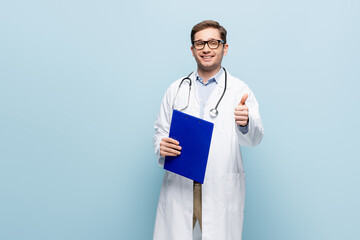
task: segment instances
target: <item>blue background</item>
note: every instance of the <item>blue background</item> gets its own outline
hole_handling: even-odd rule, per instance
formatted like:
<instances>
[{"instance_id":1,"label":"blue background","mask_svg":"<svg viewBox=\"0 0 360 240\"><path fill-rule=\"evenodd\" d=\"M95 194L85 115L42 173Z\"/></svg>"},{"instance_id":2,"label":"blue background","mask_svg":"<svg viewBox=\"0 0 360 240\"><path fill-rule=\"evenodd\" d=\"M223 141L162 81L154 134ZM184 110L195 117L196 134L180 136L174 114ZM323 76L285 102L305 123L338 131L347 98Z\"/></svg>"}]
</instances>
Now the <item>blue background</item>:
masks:
<instances>
[{"instance_id":1,"label":"blue background","mask_svg":"<svg viewBox=\"0 0 360 240\"><path fill-rule=\"evenodd\" d=\"M163 170L158 167L152 144L153 127L164 92L172 81L191 72L196 66L190 51L190 31L193 25L205 19L216 19L228 29L229 52L223 63L230 73L245 81L257 96L265 129L265 135L261 144L254 148L243 148L247 185L244 233L244 240L270 239L279 240L360 239L359 220L360 208L359 137L360 37L360 2L355 0L251 1L80 1L1 1L0 6L0 239L8 240L17 239L40 240L47 239L87 240L110 239L151 239Z\"/></svg>"}]
</instances>

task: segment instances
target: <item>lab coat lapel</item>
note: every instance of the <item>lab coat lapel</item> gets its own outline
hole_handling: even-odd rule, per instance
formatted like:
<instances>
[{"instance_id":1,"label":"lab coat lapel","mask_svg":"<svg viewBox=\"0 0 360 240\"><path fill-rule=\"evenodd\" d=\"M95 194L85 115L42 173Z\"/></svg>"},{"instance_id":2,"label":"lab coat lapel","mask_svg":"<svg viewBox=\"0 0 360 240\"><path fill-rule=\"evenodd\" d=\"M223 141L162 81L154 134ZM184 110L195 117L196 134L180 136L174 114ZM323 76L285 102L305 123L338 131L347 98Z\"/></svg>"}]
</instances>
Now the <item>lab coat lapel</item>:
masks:
<instances>
[{"instance_id":1,"label":"lab coat lapel","mask_svg":"<svg viewBox=\"0 0 360 240\"><path fill-rule=\"evenodd\" d=\"M200 102L197 88L196 84L195 73L194 71L190 76L191 82L191 87L189 104L188 108L185 109L184 112L193 116L198 117L200 116L200 111L199 113L200 107Z\"/></svg>"},{"instance_id":2,"label":"lab coat lapel","mask_svg":"<svg viewBox=\"0 0 360 240\"><path fill-rule=\"evenodd\" d=\"M200 106L200 100L198 92L196 80L196 76L195 71L194 71L190 78L191 78L193 88L192 92L193 90L193 96L195 100L197 105Z\"/></svg>"}]
</instances>

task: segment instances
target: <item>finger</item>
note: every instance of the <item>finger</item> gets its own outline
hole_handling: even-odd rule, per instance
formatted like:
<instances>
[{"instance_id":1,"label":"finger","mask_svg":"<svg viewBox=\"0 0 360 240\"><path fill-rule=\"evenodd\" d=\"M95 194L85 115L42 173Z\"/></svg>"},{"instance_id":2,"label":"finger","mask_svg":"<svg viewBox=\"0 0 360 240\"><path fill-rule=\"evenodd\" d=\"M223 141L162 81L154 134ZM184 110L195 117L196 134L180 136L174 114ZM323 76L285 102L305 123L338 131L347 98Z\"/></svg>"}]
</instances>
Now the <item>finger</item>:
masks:
<instances>
[{"instance_id":1,"label":"finger","mask_svg":"<svg viewBox=\"0 0 360 240\"><path fill-rule=\"evenodd\" d=\"M247 121L236 121L236 125L237 124L241 126L246 126L247 125Z\"/></svg>"},{"instance_id":2,"label":"finger","mask_svg":"<svg viewBox=\"0 0 360 240\"><path fill-rule=\"evenodd\" d=\"M244 110L238 110L234 112L234 115L248 115L248 110L246 109Z\"/></svg>"},{"instance_id":3,"label":"finger","mask_svg":"<svg viewBox=\"0 0 360 240\"><path fill-rule=\"evenodd\" d=\"M162 151L160 151L160 155L163 157L172 156L178 156L175 154Z\"/></svg>"},{"instance_id":4,"label":"finger","mask_svg":"<svg viewBox=\"0 0 360 240\"><path fill-rule=\"evenodd\" d=\"M179 151L177 151L173 149L169 148L164 148L160 151L163 152L165 156L171 156L169 155L176 156L181 154L181 152Z\"/></svg>"},{"instance_id":5,"label":"finger","mask_svg":"<svg viewBox=\"0 0 360 240\"><path fill-rule=\"evenodd\" d=\"M183 148L181 146L172 144L169 144L168 147L169 148L177 150L181 151L180 150Z\"/></svg>"},{"instance_id":6,"label":"finger","mask_svg":"<svg viewBox=\"0 0 360 240\"><path fill-rule=\"evenodd\" d=\"M236 117L249 117L249 116L248 112L235 112L234 115Z\"/></svg>"},{"instance_id":7,"label":"finger","mask_svg":"<svg viewBox=\"0 0 360 240\"><path fill-rule=\"evenodd\" d=\"M239 105L235 107L235 111L242 111L246 110L247 112L248 108L246 105Z\"/></svg>"},{"instance_id":8,"label":"finger","mask_svg":"<svg viewBox=\"0 0 360 240\"><path fill-rule=\"evenodd\" d=\"M164 151L170 154L180 155L181 153L182 152L172 149L167 149Z\"/></svg>"},{"instance_id":9,"label":"finger","mask_svg":"<svg viewBox=\"0 0 360 240\"><path fill-rule=\"evenodd\" d=\"M239 103L239 105L245 105L245 103L248 97L248 94L247 93L243 95Z\"/></svg>"},{"instance_id":10,"label":"finger","mask_svg":"<svg viewBox=\"0 0 360 240\"><path fill-rule=\"evenodd\" d=\"M165 138L161 139L168 143L172 143L176 145L179 145L179 142L176 140L172 138L166 137L168 138Z\"/></svg>"},{"instance_id":11,"label":"finger","mask_svg":"<svg viewBox=\"0 0 360 240\"><path fill-rule=\"evenodd\" d=\"M168 153L167 152L165 156L164 154L164 157L169 156L174 156L172 157L178 156L176 154Z\"/></svg>"},{"instance_id":12,"label":"finger","mask_svg":"<svg viewBox=\"0 0 360 240\"><path fill-rule=\"evenodd\" d=\"M170 144L172 143L161 142L160 145L160 150L166 150L171 149L179 151L181 151L182 147L178 145Z\"/></svg>"},{"instance_id":13,"label":"finger","mask_svg":"<svg viewBox=\"0 0 360 240\"><path fill-rule=\"evenodd\" d=\"M174 149L181 150L182 148L181 146L173 144L174 143L161 142L160 145L160 147L162 147Z\"/></svg>"},{"instance_id":14,"label":"finger","mask_svg":"<svg viewBox=\"0 0 360 240\"><path fill-rule=\"evenodd\" d=\"M179 142L171 138L163 138L160 143L160 147L162 146L166 146L171 148L175 148L181 150L181 147L179 146Z\"/></svg>"},{"instance_id":15,"label":"finger","mask_svg":"<svg viewBox=\"0 0 360 240\"><path fill-rule=\"evenodd\" d=\"M248 117L246 116L235 116L235 120L238 121L245 121L246 120L247 122Z\"/></svg>"}]
</instances>

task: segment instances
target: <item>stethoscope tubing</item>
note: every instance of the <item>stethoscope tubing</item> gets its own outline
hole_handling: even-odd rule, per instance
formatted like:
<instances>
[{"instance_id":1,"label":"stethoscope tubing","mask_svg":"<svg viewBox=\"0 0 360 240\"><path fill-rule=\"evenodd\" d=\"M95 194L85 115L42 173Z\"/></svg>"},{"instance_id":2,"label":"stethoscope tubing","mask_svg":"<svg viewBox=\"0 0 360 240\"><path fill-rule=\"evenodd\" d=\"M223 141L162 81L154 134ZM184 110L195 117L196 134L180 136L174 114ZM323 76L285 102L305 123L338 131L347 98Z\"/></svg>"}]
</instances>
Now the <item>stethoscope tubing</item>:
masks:
<instances>
[{"instance_id":1,"label":"stethoscope tubing","mask_svg":"<svg viewBox=\"0 0 360 240\"><path fill-rule=\"evenodd\" d=\"M219 100L214 109L217 111L217 108L223 97L226 91L227 87L227 73L224 67L223 67L225 75L225 83L224 90Z\"/></svg>"},{"instance_id":2,"label":"stethoscope tubing","mask_svg":"<svg viewBox=\"0 0 360 240\"><path fill-rule=\"evenodd\" d=\"M184 110L188 107L190 98L191 88L192 82L190 78L190 77L193 73L192 71L188 76L182 79L180 83L176 94L174 100L172 109L173 108L174 110L174 104L180 89L184 81L188 80L189 84L189 92L187 105L183 108L178 110L180 111ZM215 107L216 108L214 108L210 110L210 114L212 117L216 117L218 115L218 111L217 109L222 99L225 94L227 87L227 72L225 68L223 67L225 75L225 83L224 90L222 94Z\"/></svg>"}]
</instances>

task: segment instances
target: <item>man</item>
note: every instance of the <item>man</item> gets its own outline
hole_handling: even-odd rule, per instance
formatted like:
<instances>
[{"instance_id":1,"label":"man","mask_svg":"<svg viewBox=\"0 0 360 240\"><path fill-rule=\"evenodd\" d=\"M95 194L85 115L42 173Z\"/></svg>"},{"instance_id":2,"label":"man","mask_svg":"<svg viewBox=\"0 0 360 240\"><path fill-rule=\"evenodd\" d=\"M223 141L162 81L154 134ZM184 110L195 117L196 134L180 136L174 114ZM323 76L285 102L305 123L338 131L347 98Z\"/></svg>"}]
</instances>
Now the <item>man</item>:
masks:
<instances>
[{"instance_id":1,"label":"man","mask_svg":"<svg viewBox=\"0 0 360 240\"><path fill-rule=\"evenodd\" d=\"M163 167L165 156L176 156L181 154L181 143L169 137L172 110L176 109L214 123L213 133L209 153L204 183L200 184L189 179L168 171L165 172L158 205L153 240L192 240L192 232L196 221L198 221L202 232L202 238L208 240L224 240L241 239L242 233L245 191L245 177L243 163L240 150L240 145L254 146L260 143L263 135L263 128L259 113L258 104L252 92L245 83L229 74L221 65L222 60L229 50L226 41L226 30L216 22L208 20L196 24L191 31L191 50L197 64L197 70L190 74L191 89L188 81L181 82L183 78L176 81L169 87L163 99L158 117L155 123L154 145L155 151L159 158L159 164ZM217 106L218 115L210 113Z\"/></svg>"}]
</instances>

